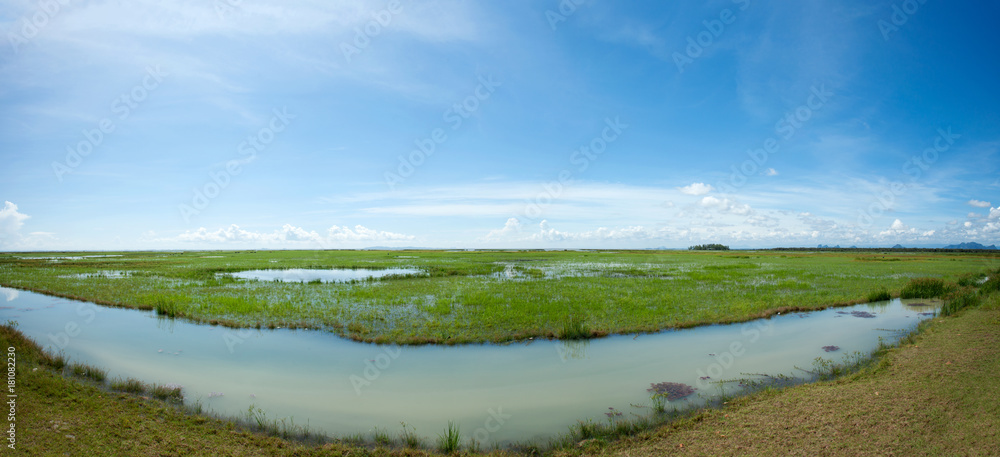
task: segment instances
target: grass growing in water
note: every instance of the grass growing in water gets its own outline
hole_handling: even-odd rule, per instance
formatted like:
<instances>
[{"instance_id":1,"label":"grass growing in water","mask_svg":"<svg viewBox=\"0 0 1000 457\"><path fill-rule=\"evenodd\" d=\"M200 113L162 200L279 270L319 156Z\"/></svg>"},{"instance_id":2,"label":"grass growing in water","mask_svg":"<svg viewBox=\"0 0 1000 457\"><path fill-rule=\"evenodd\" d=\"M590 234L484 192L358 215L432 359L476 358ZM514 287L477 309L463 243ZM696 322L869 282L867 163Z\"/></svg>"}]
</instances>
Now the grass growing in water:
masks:
<instances>
[{"instance_id":1,"label":"grass growing in water","mask_svg":"<svg viewBox=\"0 0 1000 457\"><path fill-rule=\"evenodd\" d=\"M946 294L950 289L941 278L917 278L910 281L901 291L900 297L905 299L912 298L933 298L940 297Z\"/></svg>"},{"instance_id":2,"label":"grass growing in water","mask_svg":"<svg viewBox=\"0 0 1000 457\"><path fill-rule=\"evenodd\" d=\"M585 339L591 337L592 333L583 321L578 315L571 315L568 320L564 322L558 334L558 338L566 340L570 340Z\"/></svg>"},{"instance_id":3,"label":"grass growing in water","mask_svg":"<svg viewBox=\"0 0 1000 457\"><path fill-rule=\"evenodd\" d=\"M458 452L461 440L461 434L459 426L453 422L449 421L444 433L438 435L438 449L444 453L449 454Z\"/></svg>"},{"instance_id":4,"label":"grass growing in water","mask_svg":"<svg viewBox=\"0 0 1000 457\"><path fill-rule=\"evenodd\" d=\"M892 297L888 290L884 289L874 291L869 293L867 297L867 301L871 303L890 300Z\"/></svg>"},{"instance_id":5,"label":"grass growing in water","mask_svg":"<svg viewBox=\"0 0 1000 457\"><path fill-rule=\"evenodd\" d=\"M151 396L154 398L165 401L178 402L183 402L183 397L182 388L177 386L161 385L154 385L150 390Z\"/></svg>"},{"instance_id":6,"label":"grass growing in water","mask_svg":"<svg viewBox=\"0 0 1000 457\"><path fill-rule=\"evenodd\" d=\"M119 378L114 379L116 380L112 380L109 386L111 390L139 395L140 395L146 392L147 386L143 381L132 378L123 379Z\"/></svg>"},{"instance_id":7,"label":"grass growing in water","mask_svg":"<svg viewBox=\"0 0 1000 457\"><path fill-rule=\"evenodd\" d=\"M403 430L400 434L400 440L407 448L414 449L420 448L423 444L423 442L419 435L416 434L415 428L409 426L404 422L400 422Z\"/></svg>"},{"instance_id":8,"label":"grass growing in water","mask_svg":"<svg viewBox=\"0 0 1000 457\"><path fill-rule=\"evenodd\" d=\"M73 363L69 367L71 372L76 376L91 379L97 383L103 382L106 378L107 372L105 370L85 364Z\"/></svg>"}]
</instances>

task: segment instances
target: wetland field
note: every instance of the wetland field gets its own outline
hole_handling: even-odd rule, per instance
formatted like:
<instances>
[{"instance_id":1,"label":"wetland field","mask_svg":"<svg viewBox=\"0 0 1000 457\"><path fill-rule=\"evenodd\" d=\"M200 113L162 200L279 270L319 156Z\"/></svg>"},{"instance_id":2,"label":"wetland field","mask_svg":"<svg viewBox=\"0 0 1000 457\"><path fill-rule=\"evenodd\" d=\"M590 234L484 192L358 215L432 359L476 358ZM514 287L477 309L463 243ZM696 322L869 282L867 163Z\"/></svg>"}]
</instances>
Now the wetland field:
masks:
<instances>
[{"instance_id":1,"label":"wetland field","mask_svg":"<svg viewBox=\"0 0 1000 457\"><path fill-rule=\"evenodd\" d=\"M9 253L0 255L0 282L2 286L119 307L153 310L160 315L231 327L322 329L356 341L403 344L454 344L520 341L535 337L569 339L654 331L716 323L740 322L779 313L895 298L913 278L929 277L952 281L978 273L997 262L996 253L733 251L723 252L659 251L216 251L196 252Z\"/></svg>"},{"instance_id":2,"label":"wetland field","mask_svg":"<svg viewBox=\"0 0 1000 457\"><path fill-rule=\"evenodd\" d=\"M177 442L173 433L216 434L220 427L272 435L259 444L274 451L275 441L325 454L420 452L497 449L494 453L577 453L595 443L610 450L671 424L684 424L706 407L723 407L737 397L872 370L897 341L913 341L914 331L936 318L996 300L998 256L991 252L815 251L404 251L277 251L18 253L0 254L0 319L7 321L3 337L27 356L17 376L34 394L27 422L48 420L44 428L84 422L85 405L105 404L101 392L116 394L122 420L144 431L146 414L129 410L131 398L165 402L153 440ZM66 388L77 399L65 404ZM144 448L164 450L146 440Z\"/></svg>"}]
</instances>

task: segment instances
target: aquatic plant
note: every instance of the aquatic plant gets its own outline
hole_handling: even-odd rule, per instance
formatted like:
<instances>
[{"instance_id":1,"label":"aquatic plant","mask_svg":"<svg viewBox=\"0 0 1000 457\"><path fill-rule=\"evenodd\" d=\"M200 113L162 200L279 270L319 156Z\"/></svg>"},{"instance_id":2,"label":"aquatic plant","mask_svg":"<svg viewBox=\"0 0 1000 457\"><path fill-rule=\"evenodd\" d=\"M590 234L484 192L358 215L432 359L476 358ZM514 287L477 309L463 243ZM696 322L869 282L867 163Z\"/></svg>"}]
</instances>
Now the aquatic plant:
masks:
<instances>
[{"instance_id":1,"label":"aquatic plant","mask_svg":"<svg viewBox=\"0 0 1000 457\"><path fill-rule=\"evenodd\" d=\"M890 293L884 288L883 289L869 293L867 297L867 301L871 303L872 302L876 302L889 300L892 298Z\"/></svg>"},{"instance_id":2,"label":"aquatic plant","mask_svg":"<svg viewBox=\"0 0 1000 457\"><path fill-rule=\"evenodd\" d=\"M978 306L981 302L981 295L974 290L967 290L948 300L944 303L940 309L940 315L945 316L950 316L965 308Z\"/></svg>"},{"instance_id":3,"label":"aquatic plant","mask_svg":"<svg viewBox=\"0 0 1000 457\"><path fill-rule=\"evenodd\" d=\"M165 401L182 402L183 398L182 388L179 386L167 384L169 385L153 385L150 391L152 397Z\"/></svg>"},{"instance_id":4,"label":"aquatic plant","mask_svg":"<svg viewBox=\"0 0 1000 457\"><path fill-rule=\"evenodd\" d=\"M146 392L147 388L146 384L140 380L133 378L122 379L117 377L115 380L112 380L109 386L111 390L134 394L142 394Z\"/></svg>"},{"instance_id":5,"label":"aquatic plant","mask_svg":"<svg viewBox=\"0 0 1000 457\"><path fill-rule=\"evenodd\" d=\"M840 348L837 346L833 345L829 345L827 346L823 346L822 349L826 352L834 352L839 350Z\"/></svg>"},{"instance_id":6,"label":"aquatic plant","mask_svg":"<svg viewBox=\"0 0 1000 457\"><path fill-rule=\"evenodd\" d=\"M571 315L568 320L563 323L562 327L557 335L559 339L569 340L584 339L591 337L592 333L579 316L575 315Z\"/></svg>"},{"instance_id":7,"label":"aquatic plant","mask_svg":"<svg viewBox=\"0 0 1000 457\"><path fill-rule=\"evenodd\" d=\"M416 434L415 430L412 426L408 426L405 422L400 422L403 429L400 435L400 441L407 447L413 449L421 447L423 443L419 435Z\"/></svg>"},{"instance_id":8,"label":"aquatic plant","mask_svg":"<svg viewBox=\"0 0 1000 457\"><path fill-rule=\"evenodd\" d=\"M902 290L900 296L902 298L934 298L939 297L947 293L949 289L943 280L938 278L915 278L908 283Z\"/></svg>"},{"instance_id":9,"label":"aquatic plant","mask_svg":"<svg viewBox=\"0 0 1000 457\"><path fill-rule=\"evenodd\" d=\"M449 421L444 433L438 435L438 449L442 452L448 454L457 452L459 450L461 438L460 430L459 426L451 421Z\"/></svg>"},{"instance_id":10,"label":"aquatic plant","mask_svg":"<svg viewBox=\"0 0 1000 457\"><path fill-rule=\"evenodd\" d=\"M68 366L73 375L91 379L96 382L102 382L106 379L107 371L90 365L78 363L73 363Z\"/></svg>"},{"instance_id":11,"label":"aquatic plant","mask_svg":"<svg viewBox=\"0 0 1000 457\"><path fill-rule=\"evenodd\" d=\"M375 427L373 431L373 440L376 444L383 445L391 445L392 441L387 431L384 429L377 427Z\"/></svg>"},{"instance_id":12,"label":"aquatic plant","mask_svg":"<svg viewBox=\"0 0 1000 457\"><path fill-rule=\"evenodd\" d=\"M646 391L665 396L667 401L672 401L686 397L694 393L696 389L686 384L671 382L662 382L658 383L651 383L651 387Z\"/></svg>"},{"instance_id":13,"label":"aquatic plant","mask_svg":"<svg viewBox=\"0 0 1000 457\"><path fill-rule=\"evenodd\" d=\"M654 413L660 414L665 412L667 400L665 395L659 393L655 393L651 395L652 407Z\"/></svg>"}]
</instances>

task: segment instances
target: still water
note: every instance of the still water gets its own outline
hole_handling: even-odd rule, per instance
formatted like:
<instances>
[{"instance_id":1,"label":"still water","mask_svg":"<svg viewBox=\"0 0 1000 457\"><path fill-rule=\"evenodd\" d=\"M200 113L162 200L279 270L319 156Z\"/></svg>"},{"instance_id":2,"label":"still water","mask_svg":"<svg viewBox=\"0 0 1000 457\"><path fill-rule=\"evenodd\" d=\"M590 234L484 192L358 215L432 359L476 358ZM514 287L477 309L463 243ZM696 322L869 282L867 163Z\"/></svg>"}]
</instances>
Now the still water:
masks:
<instances>
[{"instance_id":1,"label":"still water","mask_svg":"<svg viewBox=\"0 0 1000 457\"><path fill-rule=\"evenodd\" d=\"M423 272L417 269L406 268L370 269L357 268L359 269L284 269L252 270L228 274L239 279L251 279L267 281L298 282L308 282L318 280L324 282L344 282L354 280L376 279L388 276L416 275Z\"/></svg>"},{"instance_id":2,"label":"still water","mask_svg":"<svg viewBox=\"0 0 1000 457\"><path fill-rule=\"evenodd\" d=\"M113 308L0 287L0 321L17 320L21 331L50 350L63 352L70 360L106 368L110 377L133 377L152 383L182 385L186 403L200 402L208 410L227 415L244 416L251 405L261 408L269 419L287 419L334 436L373 432L376 427L396 437L403 421L430 442L453 420L460 425L464 439L474 435L482 444L547 439L566 432L580 420L606 421L609 407L625 414L648 414L650 383L683 382L697 388L696 394L671 404L685 406L721 392L715 381L745 377L742 373L804 375L795 367L811 369L816 356L841 360L844 354L875 349L880 336L894 342L900 331L910 330L935 310L926 301L896 301L781 316L741 324L708 326L642 335L619 335L581 343L541 340L505 345L487 345L398 347L356 343L322 331L288 330L237 330L158 318L151 312ZM836 352L825 352L823 346L839 346Z\"/></svg>"}]
</instances>

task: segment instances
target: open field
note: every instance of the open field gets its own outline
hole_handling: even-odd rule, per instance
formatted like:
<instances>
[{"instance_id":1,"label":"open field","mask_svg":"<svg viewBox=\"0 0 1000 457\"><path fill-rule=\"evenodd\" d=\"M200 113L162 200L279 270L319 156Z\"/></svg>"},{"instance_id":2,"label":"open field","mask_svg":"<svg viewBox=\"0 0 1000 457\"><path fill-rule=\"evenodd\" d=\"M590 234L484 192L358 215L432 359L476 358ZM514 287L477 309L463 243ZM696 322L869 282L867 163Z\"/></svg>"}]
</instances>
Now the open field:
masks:
<instances>
[{"instance_id":1,"label":"open field","mask_svg":"<svg viewBox=\"0 0 1000 457\"><path fill-rule=\"evenodd\" d=\"M227 251L206 252L88 253L0 254L0 285L90 301L105 305L156 310L159 314L236 327L301 327L327 329L357 341L411 344L501 342L537 337L575 338L740 321L784 311L814 309L834 305L865 302L873 294L896 296L913 277L936 277L952 281L997 263L997 253L801 252L751 251L715 252L659 251L459 252L433 251ZM417 268L423 273L350 283L292 283L238 280L225 274L246 270L302 268L317 269L350 268L384 269L396 267Z\"/></svg>"},{"instance_id":2,"label":"open field","mask_svg":"<svg viewBox=\"0 0 1000 457\"><path fill-rule=\"evenodd\" d=\"M705 410L623 439L601 437L563 444L542 453L557 456L596 455L997 455L1000 451L1000 385L994 381L1000 376L1000 296L995 278L978 290L966 288L963 296L976 298L950 316L936 318L920 326L920 333L903 339L901 347L889 349L859 372L832 381L762 392L730 401L724 408ZM360 446L349 440L318 444L280 439L246 431L230 422L188 414L176 407L144 397L110 392L95 385L94 376L56 359L8 325L0 326L0 345L17 348L17 447L28 454L85 452L106 455L402 455L440 455L436 450L406 448L406 434L383 431L370 437L384 445ZM511 451L494 451L491 455L512 455ZM481 455L464 449L463 455Z\"/></svg>"}]
</instances>

